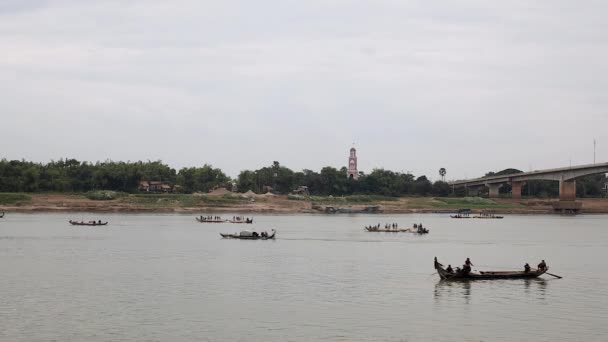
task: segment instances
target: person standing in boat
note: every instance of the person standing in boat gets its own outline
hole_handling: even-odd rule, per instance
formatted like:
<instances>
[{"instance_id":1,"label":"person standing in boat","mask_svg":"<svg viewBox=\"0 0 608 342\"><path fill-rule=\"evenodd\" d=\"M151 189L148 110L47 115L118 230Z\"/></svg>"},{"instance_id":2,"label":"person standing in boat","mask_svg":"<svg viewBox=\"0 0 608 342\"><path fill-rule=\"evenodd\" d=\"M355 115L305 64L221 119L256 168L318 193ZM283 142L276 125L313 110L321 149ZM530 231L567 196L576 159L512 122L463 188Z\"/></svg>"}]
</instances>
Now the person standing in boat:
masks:
<instances>
[{"instance_id":1,"label":"person standing in boat","mask_svg":"<svg viewBox=\"0 0 608 342\"><path fill-rule=\"evenodd\" d=\"M474 266L470 260L470 258L467 258L465 262L465 264L467 267L468 265L470 269L471 266Z\"/></svg>"},{"instance_id":2,"label":"person standing in boat","mask_svg":"<svg viewBox=\"0 0 608 342\"><path fill-rule=\"evenodd\" d=\"M434 259L434 268L436 269L440 267L443 267L443 265L438 262L436 256Z\"/></svg>"}]
</instances>

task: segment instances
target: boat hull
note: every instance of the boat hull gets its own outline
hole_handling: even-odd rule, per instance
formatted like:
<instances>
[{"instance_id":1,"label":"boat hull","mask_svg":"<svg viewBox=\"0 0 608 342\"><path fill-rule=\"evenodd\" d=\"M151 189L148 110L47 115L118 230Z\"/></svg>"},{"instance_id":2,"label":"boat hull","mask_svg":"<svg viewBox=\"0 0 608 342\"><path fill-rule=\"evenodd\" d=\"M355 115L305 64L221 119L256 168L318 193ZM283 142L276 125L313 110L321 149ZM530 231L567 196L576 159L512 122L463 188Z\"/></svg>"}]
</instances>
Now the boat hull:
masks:
<instances>
[{"instance_id":1,"label":"boat hull","mask_svg":"<svg viewBox=\"0 0 608 342\"><path fill-rule=\"evenodd\" d=\"M104 226L108 224L108 222L96 223L81 222L73 221L69 221L70 224L76 226Z\"/></svg>"},{"instance_id":2,"label":"boat hull","mask_svg":"<svg viewBox=\"0 0 608 342\"><path fill-rule=\"evenodd\" d=\"M242 236L238 234L226 234L220 233L220 234L222 238L233 239L254 240L264 240L275 239L275 236L276 232L273 232L272 234L267 237L263 237L259 235L255 236Z\"/></svg>"}]
</instances>

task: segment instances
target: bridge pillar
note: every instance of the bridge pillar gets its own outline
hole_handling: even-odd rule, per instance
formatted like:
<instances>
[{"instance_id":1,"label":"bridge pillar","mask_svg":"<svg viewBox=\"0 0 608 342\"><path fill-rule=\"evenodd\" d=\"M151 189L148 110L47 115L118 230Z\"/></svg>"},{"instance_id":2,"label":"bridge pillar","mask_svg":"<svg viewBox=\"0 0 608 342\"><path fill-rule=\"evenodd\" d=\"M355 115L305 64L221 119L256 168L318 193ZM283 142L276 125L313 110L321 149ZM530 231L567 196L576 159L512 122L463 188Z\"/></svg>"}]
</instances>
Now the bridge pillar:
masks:
<instances>
[{"instance_id":1,"label":"bridge pillar","mask_svg":"<svg viewBox=\"0 0 608 342\"><path fill-rule=\"evenodd\" d=\"M512 193L512 198L515 199L521 199L522 187L524 183L525 182L517 181L513 181L512 183L511 181Z\"/></svg>"},{"instance_id":2,"label":"bridge pillar","mask_svg":"<svg viewBox=\"0 0 608 342\"><path fill-rule=\"evenodd\" d=\"M502 185L503 184L497 183L499 184L487 184L487 186L489 189L489 198L498 198L499 196L499 190Z\"/></svg>"},{"instance_id":3,"label":"bridge pillar","mask_svg":"<svg viewBox=\"0 0 608 342\"><path fill-rule=\"evenodd\" d=\"M575 201L576 199L576 180L572 179L574 180L560 180L559 189L559 197L560 201Z\"/></svg>"}]
</instances>

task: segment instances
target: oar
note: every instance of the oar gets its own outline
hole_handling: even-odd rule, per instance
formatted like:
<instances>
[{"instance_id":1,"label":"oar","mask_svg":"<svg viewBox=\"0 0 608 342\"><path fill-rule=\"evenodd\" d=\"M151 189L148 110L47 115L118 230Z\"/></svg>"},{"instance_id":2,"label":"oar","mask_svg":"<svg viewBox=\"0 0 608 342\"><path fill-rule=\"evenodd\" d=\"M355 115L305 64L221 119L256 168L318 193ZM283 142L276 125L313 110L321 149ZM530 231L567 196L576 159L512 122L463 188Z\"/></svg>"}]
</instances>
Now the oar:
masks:
<instances>
[{"instance_id":1,"label":"oar","mask_svg":"<svg viewBox=\"0 0 608 342\"><path fill-rule=\"evenodd\" d=\"M547 272L544 272L549 275L550 275L559 279L562 279L563 277Z\"/></svg>"}]
</instances>

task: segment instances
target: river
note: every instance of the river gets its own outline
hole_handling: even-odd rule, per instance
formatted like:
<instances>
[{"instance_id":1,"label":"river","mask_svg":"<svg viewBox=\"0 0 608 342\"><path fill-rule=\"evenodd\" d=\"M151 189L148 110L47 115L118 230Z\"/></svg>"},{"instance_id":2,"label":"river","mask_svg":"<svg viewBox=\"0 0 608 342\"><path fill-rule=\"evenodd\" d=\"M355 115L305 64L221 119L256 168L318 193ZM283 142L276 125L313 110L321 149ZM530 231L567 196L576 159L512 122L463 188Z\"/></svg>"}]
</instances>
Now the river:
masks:
<instances>
[{"instance_id":1,"label":"river","mask_svg":"<svg viewBox=\"0 0 608 342\"><path fill-rule=\"evenodd\" d=\"M425 341L605 341L608 335L608 278L606 263L608 251L608 215L583 215L574 217L508 215L502 220L457 220L441 214L377 215L255 215L254 225L200 224L190 215L164 214L8 214L0 222L0 341ZM433 269L434 255L445 265L459 266L469 256L477 269L520 268L528 261L533 267L544 258L551 272L565 277L559 280L545 274L542 279L463 282L441 282ZM370 233L363 230L364 225L397 221L402 227L421 222L431 230L426 236L403 233ZM277 231L276 241L221 240L218 232L234 232L244 228ZM111 222L107 227L72 227L67 220L98 219Z\"/></svg>"}]
</instances>

